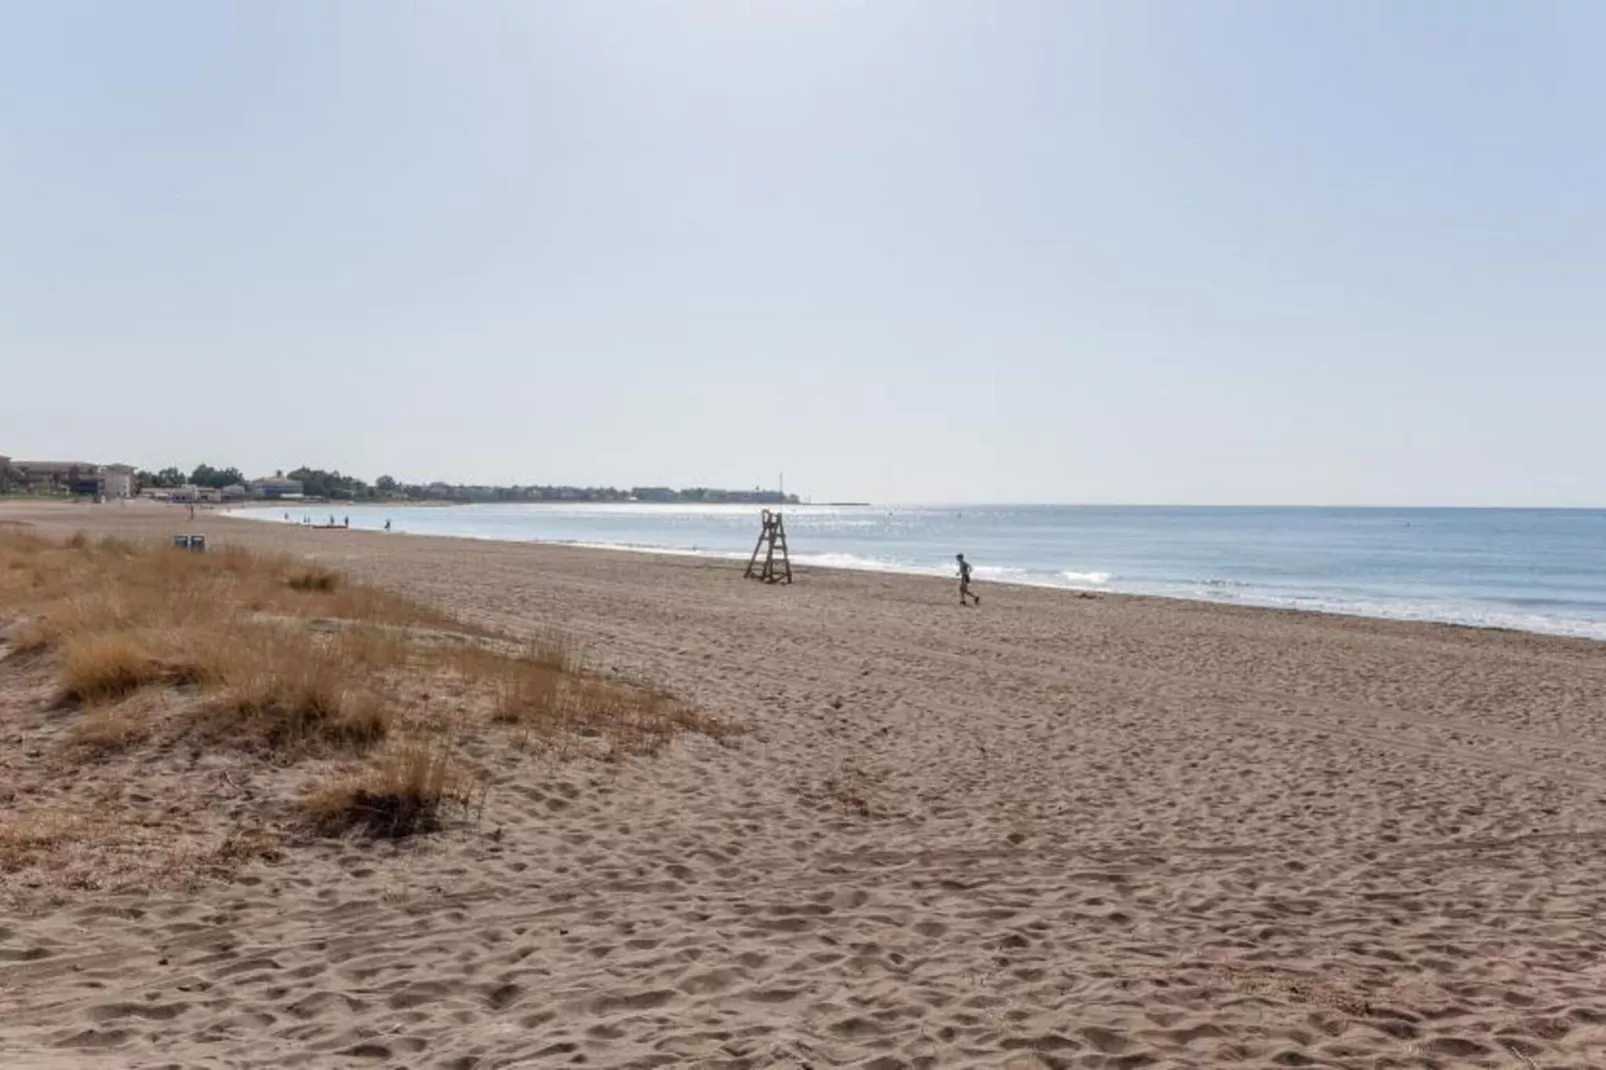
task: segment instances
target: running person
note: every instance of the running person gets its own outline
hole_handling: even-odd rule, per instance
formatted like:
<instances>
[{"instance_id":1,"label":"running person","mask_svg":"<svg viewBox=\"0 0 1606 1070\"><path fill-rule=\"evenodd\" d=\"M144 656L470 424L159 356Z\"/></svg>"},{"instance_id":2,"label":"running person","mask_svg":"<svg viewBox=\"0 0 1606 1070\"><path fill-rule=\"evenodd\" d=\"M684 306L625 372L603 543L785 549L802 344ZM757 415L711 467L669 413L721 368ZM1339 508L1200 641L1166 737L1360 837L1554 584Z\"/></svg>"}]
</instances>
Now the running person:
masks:
<instances>
[{"instance_id":1,"label":"running person","mask_svg":"<svg viewBox=\"0 0 1606 1070\"><path fill-rule=\"evenodd\" d=\"M958 563L960 586L960 602L962 606L967 605L967 599L973 600L974 605L979 606L980 600L979 596L972 591L970 586L972 571L972 567L965 559L964 554L960 553L955 556Z\"/></svg>"}]
</instances>

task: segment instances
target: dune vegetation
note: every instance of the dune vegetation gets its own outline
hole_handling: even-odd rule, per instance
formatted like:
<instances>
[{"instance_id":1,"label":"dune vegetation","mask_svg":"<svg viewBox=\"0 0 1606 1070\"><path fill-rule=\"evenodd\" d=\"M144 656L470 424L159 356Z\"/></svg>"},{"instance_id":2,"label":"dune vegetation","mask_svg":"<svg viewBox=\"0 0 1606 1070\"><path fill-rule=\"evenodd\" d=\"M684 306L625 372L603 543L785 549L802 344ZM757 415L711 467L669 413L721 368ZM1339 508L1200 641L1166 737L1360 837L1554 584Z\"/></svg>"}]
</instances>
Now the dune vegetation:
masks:
<instances>
[{"instance_id":1,"label":"dune vegetation","mask_svg":"<svg viewBox=\"0 0 1606 1070\"><path fill-rule=\"evenodd\" d=\"M581 644L560 630L522 638L496 634L306 560L226 549L205 553L77 536L62 544L13 531L0 537L0 723L50 765L50 798L41 802L16 793L0 814L0 871L15 870L68 845L148 843L145 836L122 837L106 808L69 803L125 791L143 778L192 809L197 829L205 825L206 795L190 790L198 768L214 769L229 784L261 780L255 812L230 819L273 828L277 840L347 834L398 839L474 816L491 788L487 756L510 753L616 762L653 753L682 731L722 734L720 725L654 688L592 670ZM163 820L182 826L186 817L170 806Z\"/></svg>"}]
</instances>

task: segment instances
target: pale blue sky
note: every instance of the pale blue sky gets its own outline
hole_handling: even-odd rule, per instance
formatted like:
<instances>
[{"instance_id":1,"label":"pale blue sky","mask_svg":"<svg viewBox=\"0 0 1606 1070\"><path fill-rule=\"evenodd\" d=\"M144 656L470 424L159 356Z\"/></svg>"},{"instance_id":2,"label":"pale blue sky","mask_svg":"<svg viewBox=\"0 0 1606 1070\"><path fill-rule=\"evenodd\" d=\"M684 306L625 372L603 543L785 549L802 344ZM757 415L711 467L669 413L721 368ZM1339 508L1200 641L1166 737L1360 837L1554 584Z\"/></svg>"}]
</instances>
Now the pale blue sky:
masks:
<instances>
[{"instance_id":1,"label":"pale blue sky","mask_svg":"<svg viewBox=\"0 0 1606 1070\"><path fill-rule=\"evenodd\" d=\"M1587 2L736 2L0 1L0 453L164 465L237 464L252 474L306 463L404 479L750 486L786 470L788 487L820 499L1606 505L1606 4Z\"/></svg>"}]
</instances>

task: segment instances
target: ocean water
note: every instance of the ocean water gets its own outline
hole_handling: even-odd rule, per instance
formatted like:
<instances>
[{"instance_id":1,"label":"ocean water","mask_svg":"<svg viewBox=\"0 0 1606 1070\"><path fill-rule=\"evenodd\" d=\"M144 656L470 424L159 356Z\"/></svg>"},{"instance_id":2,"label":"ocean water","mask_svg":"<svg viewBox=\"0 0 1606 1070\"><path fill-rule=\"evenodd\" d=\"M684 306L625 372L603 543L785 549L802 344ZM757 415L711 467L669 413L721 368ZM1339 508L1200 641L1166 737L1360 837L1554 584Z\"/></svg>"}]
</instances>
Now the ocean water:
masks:
<instances>
[{"instance_id":1,"label":"ocean water","mask_svg":"<svg viewBox=\"0 0 1606 1070\"><path fill-rule=\"evenodd\" d=\"M785 511L793 563L947 576L954 575L954 553L965 552L979 581L1138 593L1220 602L1487 626L1606 639L1606 510L1544 510L1015 506L957 507L794 506ZM337 505L290 507L289 522L326 522L332 509L355 528L380 530L388 518L400 532L747 558L758 535L758 506L610 504L501 504L409 507ZM285 507L252 507L235 513L285 523Z\"/></svg>"}]
</instances>

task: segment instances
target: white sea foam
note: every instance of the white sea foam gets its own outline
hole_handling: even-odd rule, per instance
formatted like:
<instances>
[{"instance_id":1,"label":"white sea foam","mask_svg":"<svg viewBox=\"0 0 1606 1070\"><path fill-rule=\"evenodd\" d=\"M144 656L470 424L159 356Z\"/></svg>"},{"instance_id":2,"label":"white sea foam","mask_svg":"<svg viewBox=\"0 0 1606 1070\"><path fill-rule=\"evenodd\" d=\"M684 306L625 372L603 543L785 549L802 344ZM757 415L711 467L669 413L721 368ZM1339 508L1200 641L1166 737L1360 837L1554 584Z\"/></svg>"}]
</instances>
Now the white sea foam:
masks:
<instances>
[{"instance_id":1,"label":"white sea foam","mask_svg":"<svg viewBox=\"0 0 1606 1070\"><path fill-rule=\"evenodd\" d=\"M1027 582L1030 578L1030 573L1024 568L1000 566L974 566L973 573L977 578L995 582ZM948 571L952 572L956 570L954 566L950 566Z\"/></svg>"},{"instance_id":2,"label":"white sea foam","mask_svg":"<svg viewBox=\"0 0 1606 1070\"><path fill-rule=\"evenodd\" d=\"M1060 577L1073 586L1086 585L1102 586L1109 584L1113 577L1110 573L1101 571L1092 571L1082 572L1066 570L1059 573Z\"/></svg>"},{"instance_id":3,"label":"white sea foam","mask_svg":"<svg viewBox=\"0 0 1606 1070\"><path fill-rule=\"evenodd\" d=\"M940 574L936 568L922 568L908 563L844 553L794 553L790 556L794 564L818 567L855 570L924 574Z\"/></svg>"}]
</instances>

